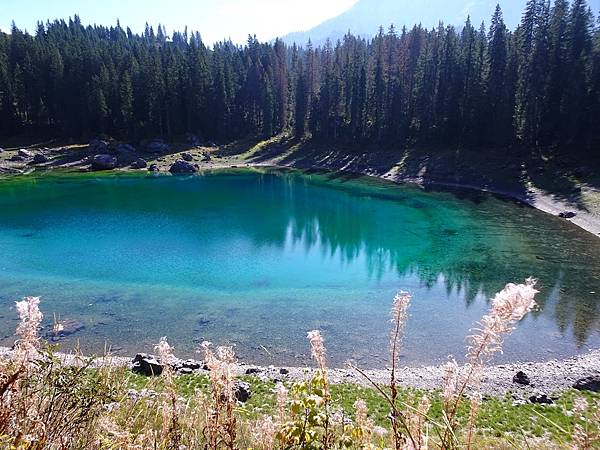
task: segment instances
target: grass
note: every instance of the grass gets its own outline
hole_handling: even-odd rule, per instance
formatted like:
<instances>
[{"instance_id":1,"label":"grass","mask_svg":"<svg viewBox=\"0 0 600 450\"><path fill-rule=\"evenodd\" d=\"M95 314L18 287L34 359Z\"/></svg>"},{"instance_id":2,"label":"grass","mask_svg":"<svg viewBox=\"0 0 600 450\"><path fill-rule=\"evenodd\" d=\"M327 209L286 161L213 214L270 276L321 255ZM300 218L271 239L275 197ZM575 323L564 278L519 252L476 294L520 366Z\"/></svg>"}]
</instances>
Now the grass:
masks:
<instances>
[{"instance_id":1,"label":"grass","mask_svg":"<svg viewBox=\"0 0 600 450\"><path fill-rule=\"evenodd\" d=\"M573 400L578 397L585 397L591 405L600 400L600 394L573 390L558 393L559 399L552 405L525 404L515 405L513 399L508 395L502 398L490 397L483 401L477 419L477 427L481 438L496 439L508 436L545 439L560 446L570 441L573 430ZM366 402L371 418L377 426L388 426L389 405L375 389L353 384L339 384L331 386L332 403L340 407L348 417L353 418L355 401L360 398ZM274 415L276 411L275 381L263 380L257 377L247 376L239 379L251 385L252 397L238 410L245 418L254 420L264 415ZM192 399L198 390L208 394L211 382L207 376L194 374L175 377L176 394L187 400ZM429 392L412 389L402 389L399 395L400 401L407 402L428 395L432 404L429 415L430 420L442 422L442 401L440 392L436 391ZM149 389L159 393L163 392L164 386L161 378L150 378L128 372L125 383L128 389L142 390ZM459 421L465 423L468 416L468 408L462 407L459 414Z\"/></svg>"}]
</instances>

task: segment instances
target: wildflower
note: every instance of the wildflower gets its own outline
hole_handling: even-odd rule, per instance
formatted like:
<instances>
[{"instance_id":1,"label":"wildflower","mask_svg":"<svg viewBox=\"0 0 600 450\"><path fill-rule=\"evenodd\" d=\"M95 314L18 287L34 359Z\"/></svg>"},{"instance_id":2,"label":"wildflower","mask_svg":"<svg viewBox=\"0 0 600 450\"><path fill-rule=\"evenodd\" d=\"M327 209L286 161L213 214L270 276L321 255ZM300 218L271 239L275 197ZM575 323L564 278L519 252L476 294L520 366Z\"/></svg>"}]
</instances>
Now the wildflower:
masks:
<instances>
[{"instance_id":1,"label":"wildflower","mask_svg":"<svg viewBox=\"0 0 600 450\"><path fill-rule=\"evenodd\" d=\"M589 404L587 400L585 398L581 397L577 397L574 401L573 407L573 411L577 416L581 416L583 414L588 410Z\"/></svg>"},{"instance_id":2,"label":"wildflower","mask_svg":"<svg viewBox=\"0 0 600 450\"><path fill-rule=\"evenodd\" d=\"M446 364L444 368L443 389L443 397L445 405L449 405L455 399L457 387L458 377L458 366L456 361L453 357Z\"/></svg>"},{"instance_id":3,"label":"wildflower","mask_svg":"<svg viewBox=\"0 0 600 450\"><path fill-rule=\"evenodd\" d=\"M288 390L283 383L278 383L276 389L276 394L277 404L279 415L279 419L282 420L285 416L285 410L288 397Z\"/></svg>"},{"instance_id":4,"label":"wildflower","mask_svg":"<svg viewBox=\"0 0 600 450\"><path fill-rule=\"evenodd\" d=\"M311 352L312 356L318 364L321 369L325 369L326 365L326 350L324 344L324 340L319 330L314 330L307 333L307 338L309 339L311 346Z\"/></svg>"},{"instance_id":5,"label":"wildflower","mask_svg":"<svg viewBox=\"0 0 600 450\"><path fill-rule=\"evenodd\" d=\"M161 337L159 343L155 346L155 350L158 352L160 360L163 366L167 367L173 363L176 359L173 354L173 349L169 344L166 337Z\"/></svg>"},{"instance_id":6,"label":"wildflower","mask_svg":"<svg viewBox=\"0 0 600 450\"><path fill-rule=\"evenodd\" d=\"M17 349L25 360L30 360L35 354L38 341L38 332L43 316L39 308L40 297L26 297L21 301L15 302L17 311L19 315L20 321L15 333L21 338L17 344Z\"/></svg>"},{"instance_id":7,"label":"wildflower","mask_svg":"<svg viewBox=\"0 0 600 450\"><path fill-rule=\"evenodd\" d=\"M408 308L412 297L408 292L400 291L395 297L393 302L393 306L391 311L392 319L392 323L397 323L404 324L406 321Z\"/></svg>"},{"instance_id":8,"label":"wildflower","mask_svg":"<svg viewBox=\"0 0 600 450\"><path fill-rule=\"evenodd\" d=\"M523 285L509 284L493 298L491 310L487 315L483 316L481 322L482 328L474 330L479 332L469 338L470 342L467 357L471 363L479 364L484 362L494 354L502 351L503 335L514 331L514 324L518 322L536 306L534 298L538 291L534 288L537 281L529 277Z\"/></svg>"},{"instance_id":9,"label":"wildflower","mask_svg":"<svg viewBox=\"0 0 600 450\"><path fill-rule=\"evenodd\" d=\"M255 429L252 434L258 448L262 450L269 450L273 449L275 441L276 431L276 427L272 417L266 416L261 419L257 421Z\"/></svg>"},{"instance_id":10,"label":"wildflower","mask_svg":"<svg viewBox=\"0 0 600 450\"><path fill-rule=\"evenodd\" d=\"M379 426L375 426L374 428L373 426L373 434L381 438L385 437L388 433L388 430L383 427Z\"/></svg>"}]
</instances>

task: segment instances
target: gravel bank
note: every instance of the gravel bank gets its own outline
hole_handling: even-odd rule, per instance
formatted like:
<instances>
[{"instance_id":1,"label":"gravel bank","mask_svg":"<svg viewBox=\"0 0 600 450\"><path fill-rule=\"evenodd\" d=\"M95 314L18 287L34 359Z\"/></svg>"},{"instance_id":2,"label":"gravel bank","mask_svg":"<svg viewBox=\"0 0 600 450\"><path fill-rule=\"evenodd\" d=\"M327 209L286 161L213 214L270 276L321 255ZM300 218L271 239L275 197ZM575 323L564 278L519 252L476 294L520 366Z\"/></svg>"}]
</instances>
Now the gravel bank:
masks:
<instances>
[{"instance_id":1,"label":"gravel bank","mask_svg":"<svg viewBox=\"0 0 600 450\"><path fill-rule=\"evenodd\" d=\"M531 395L541 393L552 394L571 389L576 381L591 376L600 376L600 350L594 350L585 354L562 360L553 359L543 362L527 362L489 366L486 368L481 390L484 395L499 397L511 393L520 398L527 398ZM425 366L421 367L401 367L397 369L397 378L400 385L407 388L414 388L426 390L432 390L441 388L444 371L443 366ZM263 367L241 363L236 366L237 376L247 375L266 380L293 382L303 380L316 369L307 367ZM367 387L371 384L354 369L329 369L330 382L337 384L353 384ZM100 357L93 360L93 367L107 366L120 367L131 367L132 358L116 357ZM386 384L389 380L390 370L367 370L366 373L370 379L379 384ZM81 359L69 354L58 354L65 365L81 365ZM514 375L520 371L524 372L532 382L528 385L523 385L512 382ZM11 352L9 348L0 348L0 357L10 356ZM201 369L193 372L199 374L208 374L206 370Z\"/></svg>"}]
</instances>

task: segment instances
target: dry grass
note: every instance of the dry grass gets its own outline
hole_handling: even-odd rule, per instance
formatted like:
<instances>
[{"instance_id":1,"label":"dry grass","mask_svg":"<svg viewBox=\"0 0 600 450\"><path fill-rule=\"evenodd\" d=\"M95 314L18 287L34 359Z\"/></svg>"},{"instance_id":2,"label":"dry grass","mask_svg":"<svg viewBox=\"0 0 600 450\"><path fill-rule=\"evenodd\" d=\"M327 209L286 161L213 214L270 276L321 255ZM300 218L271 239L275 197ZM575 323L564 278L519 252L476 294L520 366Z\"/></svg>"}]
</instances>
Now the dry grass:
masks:
<instances>
[{"instance_id":1,"label":"dry grass","mask_svg":"<svg viewBox=\"0 0 600 450\"><path fill-rule=\"evenodd\" d=\"M325 339L317 329L308 333L310 348L318 369L313 376L291 386L277 384L272 391L274 405L257 415L250 414L236 401L234 372L235 356L231 347L215 347L204 342L200 349L210 370L208 389L197 389L188 397L178 395L177 381L169 365L174 354L165 337L156 347L164 368L161 376L148 381L147 390L129 392L126 371L111 366L93 367L92 360L78 357L76 365L64 366L54 355L52 349L38 339L37 331L42 318L38 298L28 298L16 304L21 319L14 351L9 359L0 359L0 448L17 449L261 449L384 449L409 450L475 448L566 448L591 449L600 447L600 406L582 398L575 398L568 429L562 429L563 441L514 435L495 436L477 427L481 404L479 385L485 365L502 347L502 340L535 305L535 281L528 280L522 285L509 285L493 299L490 310L469 338L468 364L461 368L452 360L447 364L445 377L440 382L441 393L412 393L400 390L396 378L396 363L411 300L407 293L399 293L393 302L390 347L391 377L386 387L373 383L374 389L389 412L383 422L369 411L369 399L357 397L350 404L336 397L328 378ZM537 420L548 422L548 427L562 427L541 414Z\"/></svg>"}]
</instances>

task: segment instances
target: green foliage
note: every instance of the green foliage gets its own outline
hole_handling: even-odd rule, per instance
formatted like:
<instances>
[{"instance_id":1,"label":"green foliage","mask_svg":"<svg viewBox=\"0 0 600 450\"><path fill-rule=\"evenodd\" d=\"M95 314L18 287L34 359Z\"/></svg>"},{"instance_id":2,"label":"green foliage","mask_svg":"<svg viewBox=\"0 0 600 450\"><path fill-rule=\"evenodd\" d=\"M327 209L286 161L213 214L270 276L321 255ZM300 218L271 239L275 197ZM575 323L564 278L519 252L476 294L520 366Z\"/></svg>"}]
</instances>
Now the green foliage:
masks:
<instances>
[{"instance_id":1,"label":"green foliage","mask_svg":"<svg viewBox=\"0 0 600 450\"><path fill-rule=\"evenodd\" d=\"M230 140L246 137L269 137L287 132L328 142L375 142L384 144L477 147L502 147L522 143L528 146L577 146L585 150L598 142L597 112L600 108L598 74L600 70L598 32L585 0L558 0L551 5L544 0L528 0L521 25L513 32L505 27L500 6L495 10L489 30L467 21L464 27L443 26L428 30L418 26L399 32L392 27L369 40L348 34L339 42L314 49L310 41L305 48L288 47L281 41L261 43L251 36L244 47L225 40L208 49L197 33L175 32L169 39L160 25L156 33L149 25L141 36L117 27L84 27L78 19L40 24L34 37L14 26L10 34L0 34L0 134L13 135L25 130L74 137L105 132L127 140L194 132L203 138Z\"/></svg>"}]
</instances>

